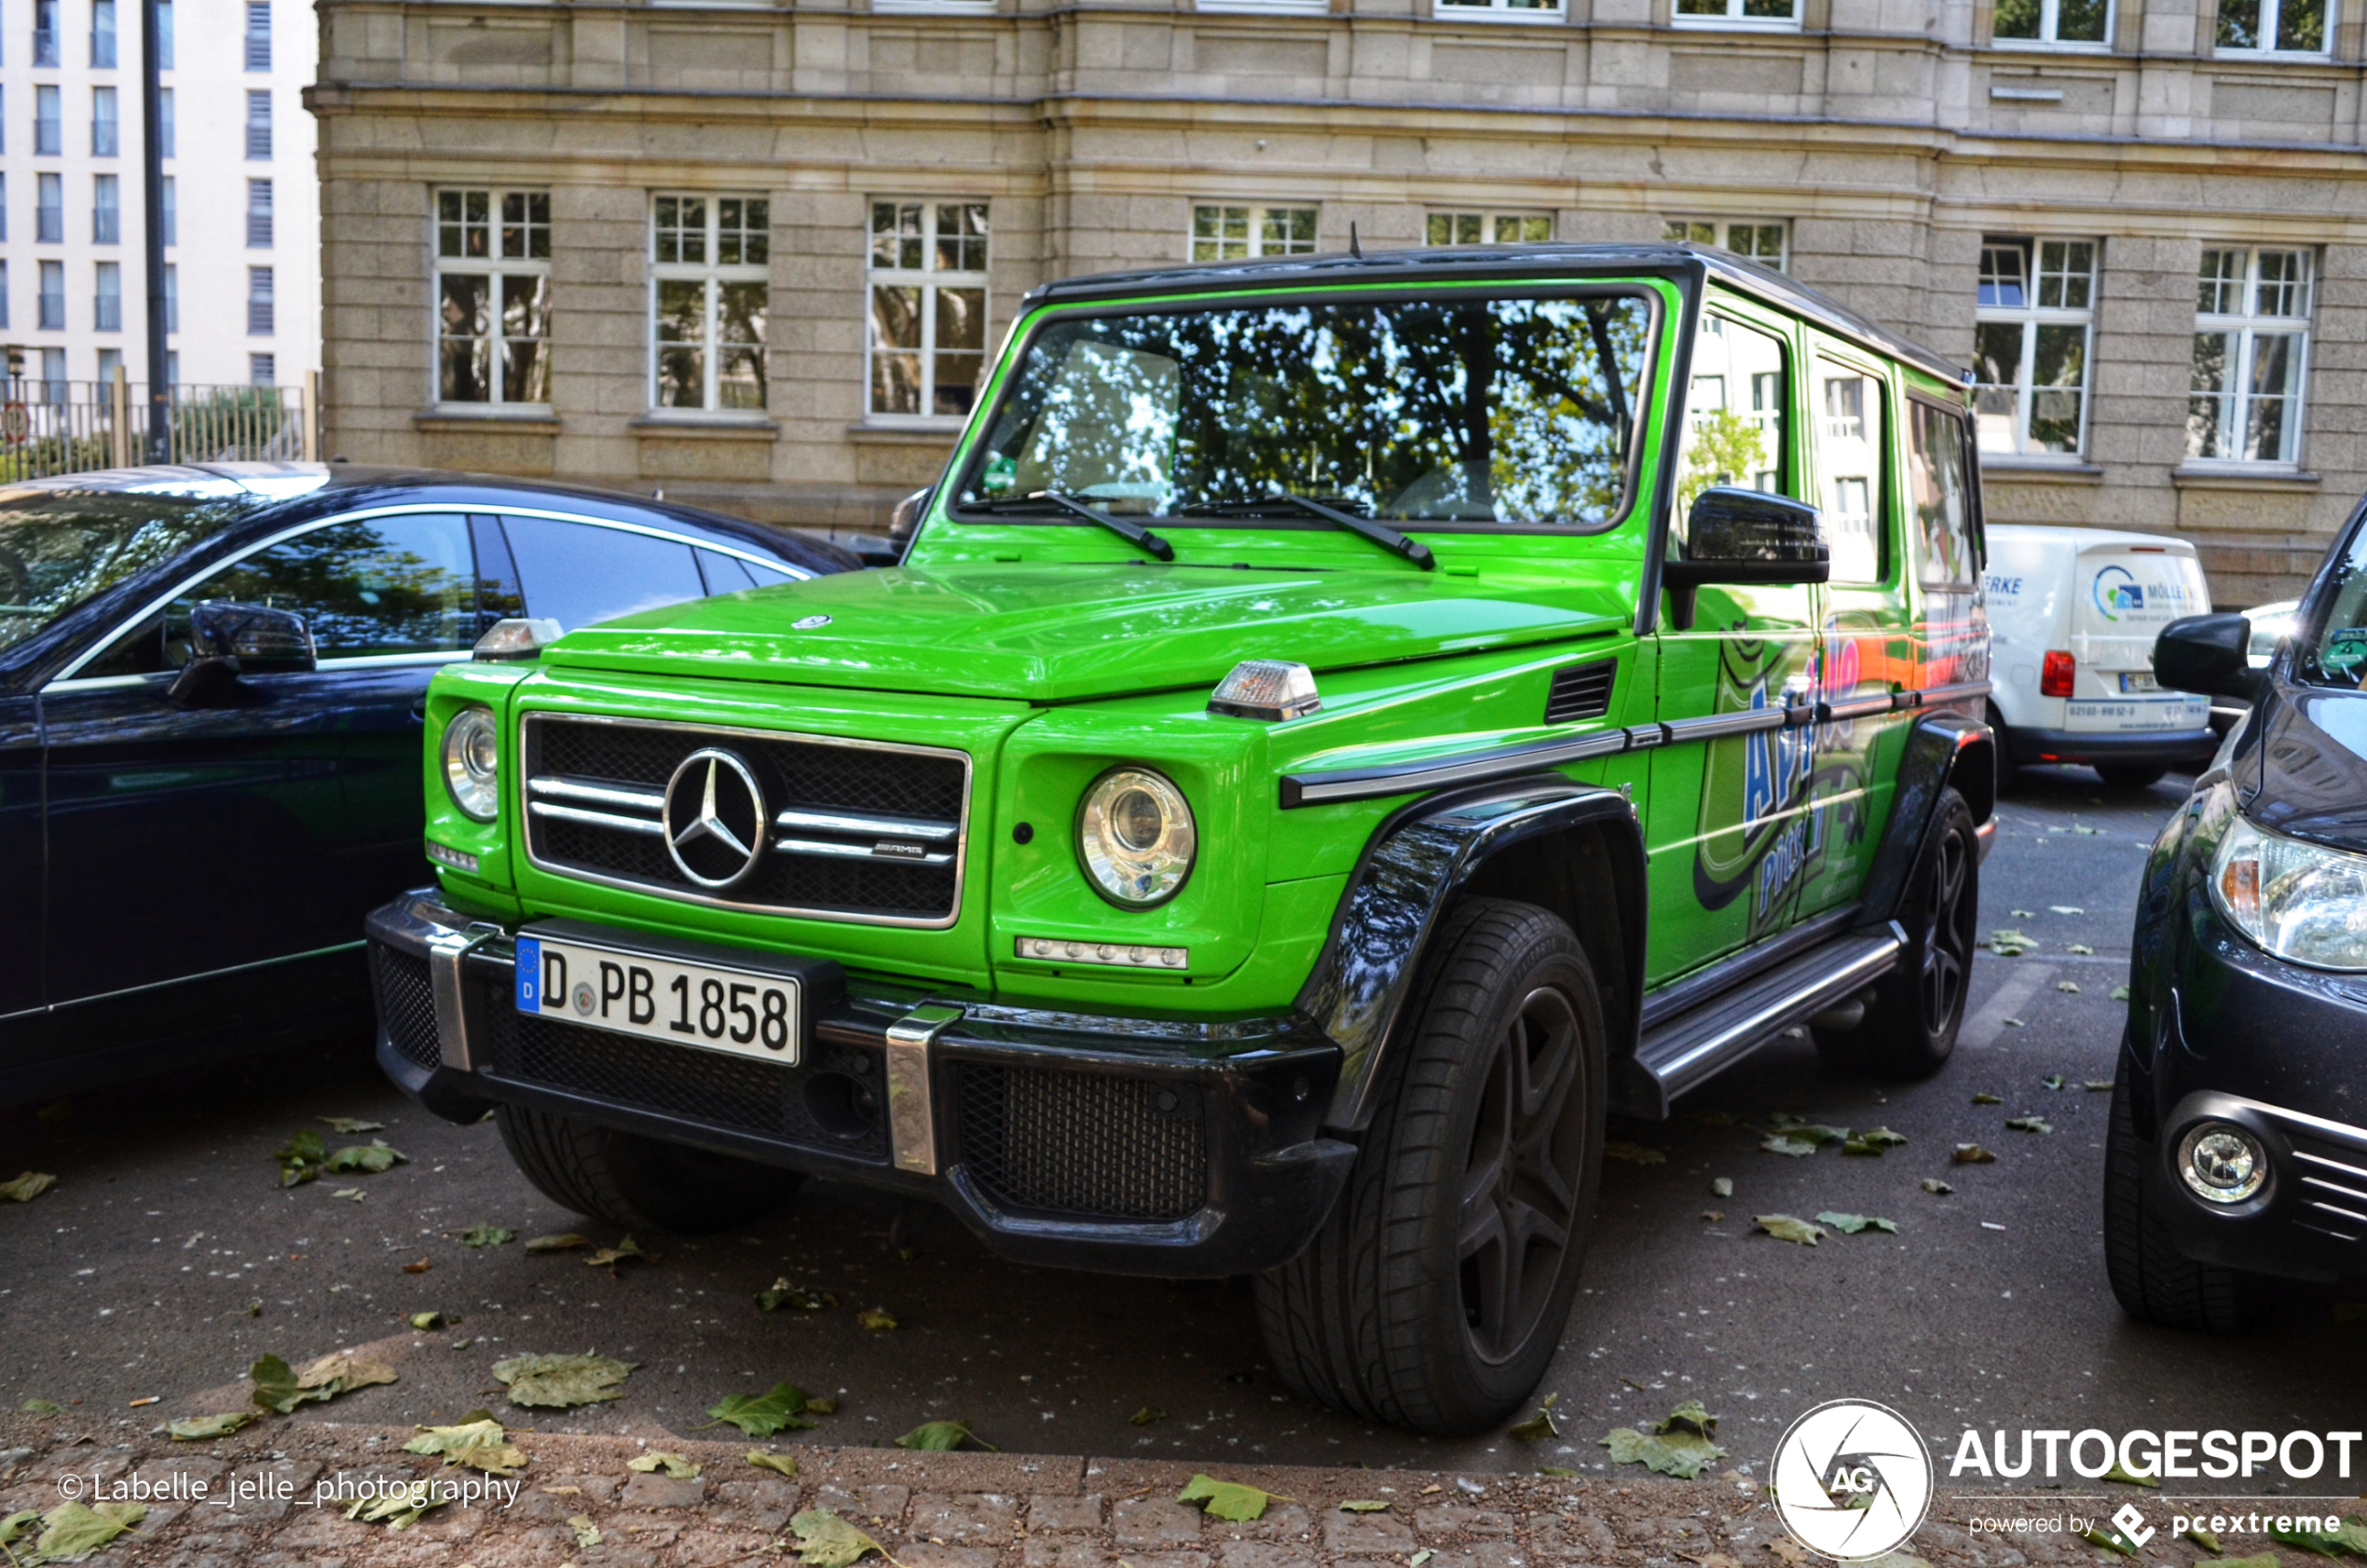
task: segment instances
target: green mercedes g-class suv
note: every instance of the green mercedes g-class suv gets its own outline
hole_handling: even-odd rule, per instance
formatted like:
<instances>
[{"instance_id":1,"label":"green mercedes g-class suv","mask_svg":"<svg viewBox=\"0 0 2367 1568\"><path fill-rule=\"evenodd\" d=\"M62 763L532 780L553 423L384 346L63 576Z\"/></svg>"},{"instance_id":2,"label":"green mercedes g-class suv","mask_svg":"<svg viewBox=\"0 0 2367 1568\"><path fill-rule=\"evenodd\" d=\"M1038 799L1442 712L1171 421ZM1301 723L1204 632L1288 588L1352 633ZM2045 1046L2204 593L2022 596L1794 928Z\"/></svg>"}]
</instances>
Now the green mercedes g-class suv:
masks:
<instances>
[{"instance_id":1,"label":"green mercedes g-class suv","mask_svg":"<svg viewBox=\"0 0 2367 1568\"><path fill-rule=\"evenodd\" d=\"M1772 271L1690 247L1537 246L1300 258L1077 279L1030 294L938 485L906 505L902 566L732 593L577 630L506 621L427 699L428 852L439 880L370 920L384 1068L429 1110L458 1120L493 1109L518 1166L554 1202L630 1226L700 1232L742 1224L813 1173L945 1204L997 1253L1033 1263L1175 1276L1252 1275L1275 1367L1299 1394L1371 1418L1447 1434L1495 1424L1526 1398L1562 1336L1591 1226L1608 1113L1649 1118L1776 1034L1804 1023L1828 1059L1877 1073L1928 1074L1949 1056L1963 1011L1994 787L1976 450L1961 372Z\"/></svg>"}]
</instances>

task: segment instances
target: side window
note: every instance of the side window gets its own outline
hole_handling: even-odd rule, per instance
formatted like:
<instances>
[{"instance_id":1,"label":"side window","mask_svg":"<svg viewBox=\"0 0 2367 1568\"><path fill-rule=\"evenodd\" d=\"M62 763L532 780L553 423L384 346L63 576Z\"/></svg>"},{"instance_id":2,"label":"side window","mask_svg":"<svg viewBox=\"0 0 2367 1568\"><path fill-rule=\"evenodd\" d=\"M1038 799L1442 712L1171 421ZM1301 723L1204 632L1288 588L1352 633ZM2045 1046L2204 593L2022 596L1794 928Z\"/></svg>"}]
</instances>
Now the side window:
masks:
<instances>
[{"instance_id":1,"label":"side window","mask_svg":"<svg viewBox=\"0 0 2367 1568\"><path fill-rule=\"evenodd\" d=\"M1691 503L1702 490L1716 485L1740 485L1769 492L1788 493L1788 389L1786 346L1781 337L1733 320L1705 312L1696 337L1681 446L1673 534L1682 541Z\"/></svg>"},{"instance_id":2,"label":"side window","mask_svg":"<svg viewBox=\"0 0 2367 1568\"><path fill-rule=\"evenodd\" d=\"M1831 556L1831 580L1840 583L1873 584L1883 579L1884 500L1883 472L1885 389L1879 377L1827 361L1817 361L1815 399L1819 467L1824 482L1821 520Z\"/></svg>"},{"instance_id":3,"label":"side window","mask_svg":"<svg viewBox=\"0 0 2367 1568\"><path fill-rule=\"evenodd\" d=\"M321 660L458 652L471 647L479 631L476 573L467 521L459 515L418 514L331 523L216 570L80 673L90 676L177 671L189 658L189 612L201 600L232 601L288 609L305 617Z\"/></svg>"},{"instance_id":4,"label":"side window","mask_svg":"<svg viewBox=\"0 0 2367 1568\"><path fill-rule=\"evenodd\" d=\"M705 597L707 593L691 545L591 524L510 515L502 520L530 616L555 619L568 631L642 610Z\"/></svg>"},{"instance_id":5,"label":"side window","mask_svg":"<svg viewBox=\"0 0 2367 1568\"><path fill-rule=\"evenodd\" d=\"M1969 589L1977 584L1977 562L1973 534L1971 476L1966 456L1964 426L1961 416L1920 400L1909 400L1908 420L1910 429L1908 472L1919 580L1925 588Z\"/></svg>"},{"instance_id":6,"label":"side window","mask_svg":"<svg viewBox=\"0 0 2367 1568\"><path fill-rule=\"evenodd\" d=\"M800 580L794 573L700 547L695 552L704 576L707 592L715 594Z\"/></svg>"}]
</instances>

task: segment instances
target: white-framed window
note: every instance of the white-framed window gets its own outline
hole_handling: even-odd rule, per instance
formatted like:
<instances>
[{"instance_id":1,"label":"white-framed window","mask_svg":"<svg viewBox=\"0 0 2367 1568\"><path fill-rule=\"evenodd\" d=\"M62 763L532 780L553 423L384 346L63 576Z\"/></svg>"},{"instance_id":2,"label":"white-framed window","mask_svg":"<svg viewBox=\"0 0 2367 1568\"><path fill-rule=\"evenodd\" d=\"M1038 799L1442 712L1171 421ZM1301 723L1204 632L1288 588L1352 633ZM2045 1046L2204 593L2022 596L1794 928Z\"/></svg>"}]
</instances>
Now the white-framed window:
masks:
<instances>
[{"instance_id":1,"label":"white-framed window","mask_svg":"<svg viewBox=\"0 0 2367 1568\"><path fill-rule=\"evenodd\" d=\"M654 407L709 410L760 410L766 406L766 349L769 297L769 199L763 197L659 192L651 201L650 402Z\"/></svg>"},{"instance_id":2,"label":"white-framed window","mask_svg":"<svg viewBox=\"0 0 2367 1568\"><path fill-rule=\"evenodd\" d=\"M871 201L868 258L867 412L881 418L960 418L970 413L985 361L990 229L988 202L964 198L880 198Z\"/></svg>"},{"instance_id":3,"label":"white-framed window","mask_svg":"<svg viewBox=\"0 0 2367 1568\"><path fill-rule=\"evenodd\" d=\"M2112 0L1998 0L1993 15L1993 40L2004 47L2054 46L2078 46L2109 47L2114 11Z\"/></svg>"},{"instance_id":4,"label":"white-framed window","mask_svg":"<svg viewBox=\"0 0 2367 1568\"><path fill-rule=\"evenodd\" d=\"M1246 259L1266 256L1312 253L1316 250L1320 213L1316 207L1247 204L1201 204L1194 206L1189 258L1195 262Z\"/></svg>"},{"instance_id":5,"label":"white-framed window","mask_svg":"<svg viewBox=\"0 0 2367 1568\"><path fill-rule=\"evenodd\" d=\"M1463 19L1511 21L1561 21L1567 15L1566 0L1433 0L1432 12L1434 20Z\"/></svg>"},{"instance_id":6,"label":"white-framed window","mask_svg":"<svg viewBox=\"0 0 2367 1568\"><path fill-rule=\"evenodd\" d=\"M2216 29L2216 44L2219 54L2286 54L2322 56L2327 54L2335 21L2333 0L2220 0Z\"/></svg>"},{"instance_id":7,"label":"white-framed window","mask_svg":"<svg viewBox=\"0 0 2367 1568\"><path fill-rule=\"evenodd\" d=\"M1456 211L1429 212L1426 219L1425 244L1429 246L1466 246L1548 242L1553 238L1553 217L1550 214L1512 211Z\"/></svg>"},{"instance_id":8,"label":"white-framed window","mask_svg":"<svg viewBox=\"0 0 2367 1568\"><path fill-rule=\"evenodd\" d=\"M1746 28L1771 30L1797 30L1800 25L1799 0L1676 0L1671 21L1679 27Z\"/></svg>"},{"instance_id":9,"label":"white-framed window","mask_svg":"<svg viewBox=\"0 0 2367 1568\"><path fill-rule=\"evenodd\" d=\"M431 221L434 264L433 389L439 403L549 403L549 357L551 223L548 191L482 188L435 190Z\"/></svg>"},{"instance_id":10,"label":"white-framed window","mask_svg":"<svg viewBox=\"0 0 2367 1568\"><path fill-rule=\"evenodd\" d=\"M1673 217L1665 219L1664 239L1676 242L1688 242L1717 247L1751 259L1777 271L1786 270L1788 252L1788 222L1771 218L1713 219Z\"/></svg>"},{"instance_id":11,"label":"white-framed window","mask_svg":"<svg viewBox=\"0 0 2367 1568\"><path fill-rule=\"evenodd\" d=\"M2194 460L2291 465L2299 461L2314 255L2308 249L2205 246L2198 269L2198 303L2187 428L2187 457Z\"/></svg>"},{"instance_id":12,"label":"white-framed window","mask_svg":"<svg viewBox=\"0 0 2367 1568\"><path fill-rule=\"evenodd\" d=\"M2097 283L2097 240L1985 237L1981 247L1976 313L1977 431L1981 451L2000 455L2073 457L2084 450L2084 429Z\"/></svg>"}]
</instances>

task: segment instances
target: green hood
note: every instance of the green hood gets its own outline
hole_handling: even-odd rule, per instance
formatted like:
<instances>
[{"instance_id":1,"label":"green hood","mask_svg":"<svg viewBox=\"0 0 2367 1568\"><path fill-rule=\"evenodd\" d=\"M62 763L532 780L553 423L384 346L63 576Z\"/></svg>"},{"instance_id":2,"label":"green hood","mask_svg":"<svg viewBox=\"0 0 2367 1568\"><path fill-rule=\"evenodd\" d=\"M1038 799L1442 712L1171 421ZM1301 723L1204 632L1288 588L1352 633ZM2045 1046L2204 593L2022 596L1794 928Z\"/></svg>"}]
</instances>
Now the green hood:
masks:
<instances>
[{"instance_id":1,"label":"green hood","mask_svg":"<svg viewBox=\"0 0 2367 1568\"><path fill-rule=\"evenodd\" d=\"M1417 572L1407 566L1305 573L1120 564L962 566L860 571L677 605L570 633L543 656L554 666L1052 702L1212 685L1243 658L1300 661L1318 672L1605 634L1626 623L1619 585Z\"/></svg>"}]
</instances>

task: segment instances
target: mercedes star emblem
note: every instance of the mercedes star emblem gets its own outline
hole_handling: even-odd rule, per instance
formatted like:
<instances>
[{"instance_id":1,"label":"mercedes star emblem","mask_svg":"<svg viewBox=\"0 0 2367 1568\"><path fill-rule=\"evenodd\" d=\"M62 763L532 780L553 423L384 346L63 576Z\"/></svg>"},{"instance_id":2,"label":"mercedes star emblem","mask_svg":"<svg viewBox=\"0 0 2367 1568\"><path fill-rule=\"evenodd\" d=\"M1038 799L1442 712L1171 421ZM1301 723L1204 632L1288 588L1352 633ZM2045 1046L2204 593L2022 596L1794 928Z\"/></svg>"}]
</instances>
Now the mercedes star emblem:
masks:
<instances>
[{"instance_id":1,"label":"mercedes star emblem","mask_svg":"<svg viewBox=\"0 0 2367 1568\"><path fill-rule=\"evenodd\" d=\"M813 630L832 624L832 617L827 614L813 614L792 621L792 630Z\"/></svg>"},{"instance_id":2,"label":"mercedes star emblem","mask_svg":"<svg viewBox=\"0 0 2367 1568\"><path fill-rule=\"evenodd\" d=\"M703 748L691 754L675 770L666 787L661 823L670 858L685 876L705 888L725 889L746 877L763 856L768 818L761 791L746 762L732 752L718 748Z\"/></svg>"}]
</instances>

